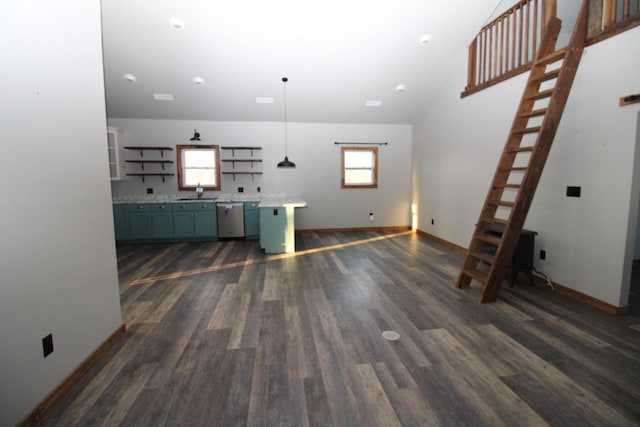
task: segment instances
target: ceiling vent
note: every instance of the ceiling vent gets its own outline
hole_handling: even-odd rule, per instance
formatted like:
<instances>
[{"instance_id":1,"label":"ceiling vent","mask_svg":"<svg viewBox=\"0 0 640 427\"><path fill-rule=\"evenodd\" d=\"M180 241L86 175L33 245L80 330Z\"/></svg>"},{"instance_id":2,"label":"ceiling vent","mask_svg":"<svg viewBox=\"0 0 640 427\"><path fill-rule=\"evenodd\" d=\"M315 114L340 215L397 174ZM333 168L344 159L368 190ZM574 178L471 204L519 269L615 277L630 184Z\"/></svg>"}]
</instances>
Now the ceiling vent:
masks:
<instances>
[{"instance_id":1,"label":"ceiling vent","mask_svg":"<svg viewBox=\"0 0 640 427\"><path fill-rule=\"evenodd\" d=\"M154 93L153 96L155 100L162 101L173 101L174 99L173 95L171 94L160 94Z\"/></svg>"}]
</instances>

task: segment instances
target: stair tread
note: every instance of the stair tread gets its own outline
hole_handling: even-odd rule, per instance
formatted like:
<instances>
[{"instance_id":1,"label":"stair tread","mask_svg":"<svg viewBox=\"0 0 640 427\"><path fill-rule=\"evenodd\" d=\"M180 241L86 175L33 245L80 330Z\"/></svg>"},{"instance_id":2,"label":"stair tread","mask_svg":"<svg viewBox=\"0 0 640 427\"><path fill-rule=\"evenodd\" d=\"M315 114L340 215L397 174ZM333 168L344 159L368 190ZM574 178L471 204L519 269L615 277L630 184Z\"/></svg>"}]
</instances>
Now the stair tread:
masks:
<instances>
[{"instance_id":1,"label":"stair tread","mask_svg":"<svg viewBox=\"0 0 640 427\"><path fill-rule=\"evenodd\" d=\"M519 117L522 118L527 118L541 116L545 114L546 114L547 108L542 108L540 109L534 110L530 112L520 114Z\"/></svg>"},{"instance_id":2,"label":"stair tread","mask_svg":"<svg viewBox=\"0 0 640 427\"><path fill-rule=\"evenodd\" d=\"M547 65L557 61L561 59L563 59L567 52L566 48L565 48L558 50L544 57L540 58L536 61L536 65Z\"/></svg>"},{"instance_id":3,"label":"stair tread","mask_svg":"<svg viewBox=\"0 0 640 427\"><path fill-rule=\"evenodd\" d=\"M554 79L554 78L558 77L559 73L560 73L560 69L559 68L548 72L538 77L531 80L533 82L539 83L542 82Z\"/></svg>"},{"instance_id":4,"label":"stair tread","mask_svg":"<svg viewBox=\"0 0 640 427\"><path fill-rule=\"evenodd\" d=\"M526 171L527 169L527 167L511 167L507 168L503 168L500 170L504 172L513 171Z\"/></svg>"},{"instance_id":5,"label":"stair tread","mask_svg":"<svg viewBox=\"0 0 640 427\"><path fill-rule=\"evenodd\" d=\"M540 131L541 127L542 126L535 126L533 127L527 128L523 128L514 130L514 133L524 134L527 133L535 133Z\"/></svg>"},{"instance_id":6,"label":"stair tread","mask_svg":"<svg viewBox=\"0 0 640 427\"><path fill-rule=\"evenodd\" d=\"M472 257L485 262L489 264L493 264L495 260L495 256L489 253L481 252L469 252L469 254L468 255Z\"/></svg>"},{"instance_id":7,"label":"stair tread","mask_svg":"<svg viewBox=\"0 0 640 427\"><path fill-rule=\"evenodd\" d=\"M492 224L496 224L504 226L506 226L508 221L503 219L495 218L483 218L482 221L486 223Z\"/></svg>"},{"instance_id":8,"label":"stair tread","mask_svg":"<svg viewBox=\"0 0 640 427\"><path fill-rule=\"evenodd\" d=\"M489 234L478 234L477 239L491 244L497 246L501 243L502 239L499 237L495 235Z\"/></svg>"},{"instance_id":9,"label":"stair tread","mask_svg":"<svg viewBox=\"0 0 640 427\"><path fill-rule=\"evenodd\" d=\"M519 147L508 150L510 152L529 152L534 151L535 147L536 146L526 146L522 147Z\"/></svg>"},{"instance_id":10,"label":"stair tread","mask_svg":"<svg viewBox=\"0 0 640 427\"><path fill-rule=\"evenodd\" d=\"M545 98L550 97L553 93L554 89L551 88L546 90L537 93L527 98L529 100L536 100Z\"/></svg>"},{"instance_id":11,"label":"stair tread","mask_svg":"<svg viewBox=\"0 0 640 427\"><path fill-rule=\"evenodd\" d=\"M506 184L493 184L493 187L496 188L520 188L521 186L521 184L515 184L510 183Z\"/></svg>"},{"instance_id":12,"label":"stair tread","mask_svg":"<svg viewBox=\"0 0 640 427\"><path fill-rule=\"evenodd\" d=\"M488 202L489 204L497 206L512 207L514 206L514 203L512 202L503 201L499 200L489 200Z\"/></svg>"},{"instance_id":13,"label":"stair tread","mask_svg":"<svg viewBox=\"0 0 640 427\"><path fill-rule=\"evenodd\" d=\"M462 273L484 284L487 280L488 276L487 274L477 270L473 269L463 269Z\"/></svg>"}]
</instances>

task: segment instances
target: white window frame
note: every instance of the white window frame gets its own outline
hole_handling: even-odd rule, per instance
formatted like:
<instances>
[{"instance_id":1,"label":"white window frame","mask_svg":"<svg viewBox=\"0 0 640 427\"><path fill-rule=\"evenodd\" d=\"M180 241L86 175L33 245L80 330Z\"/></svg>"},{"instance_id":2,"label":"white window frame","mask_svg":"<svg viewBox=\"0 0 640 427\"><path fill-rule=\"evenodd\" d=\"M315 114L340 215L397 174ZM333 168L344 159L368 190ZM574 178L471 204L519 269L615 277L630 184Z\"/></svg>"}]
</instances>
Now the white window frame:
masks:
<instances>
[{"instance_id":1,"label":"white window frame","mask_svg":"<svg viewBox=\"0 0 640 427\"><path fill-rule=\"evenodd\" d=\"M378 187L378 147L368 146L360 146L356 147L352 146L343 146L341 149L341 188L346 189L353 189L376 188ZM351 167L347 164L345 164L345 153L352 152L354 151L364 151L372 153L372 164L367 167ZM351 169L354 170L370 170L372 179L371 182L366 183L358 182L349 182L347 176L347 171Z\"/></svg>"},{"instance_id":2,"label":"white window frame","mask_svg":"<svg viewBox=\"0 0 640 427\"><path fill-rule=\"evenodd\" d=\"M214 152L214 161L212 165L207 165L206 169L213 170L213 175L216 181L213 185L201 183L201 187L205 190L212 191L220 191L221 187L220 170L220 151L218 145L176 145L177 152L178 174L178 188L182 191L188 191L195 190L197 186L197 183L193 184L184 182L187 176L186 171L191 167L185 163L185 152L193 150L205 150Z\"/></svg>"}]
</instances>

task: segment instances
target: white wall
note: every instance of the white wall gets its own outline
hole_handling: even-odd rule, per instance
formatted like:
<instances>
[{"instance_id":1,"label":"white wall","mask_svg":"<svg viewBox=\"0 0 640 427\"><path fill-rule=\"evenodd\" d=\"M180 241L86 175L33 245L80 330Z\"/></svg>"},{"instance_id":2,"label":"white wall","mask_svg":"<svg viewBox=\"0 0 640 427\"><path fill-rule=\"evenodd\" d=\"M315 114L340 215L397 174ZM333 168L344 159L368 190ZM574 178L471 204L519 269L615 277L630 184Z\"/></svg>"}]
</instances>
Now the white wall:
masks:
<instances>
[{"instance_id":1,"label":"white wall","mask_svg":"<svg viewBox=\"0 0 640 427\"><path fill-rule=\"evenodd\" d=\"M0 21L3 64L0 68L2 157L0 180L2 200L0 262L0 426L15 425L121 325L118 285L106 150L106 127L101 50L100 2L96 0L32 1L24 0L4 3ZM44 359L41 339L53 333L54 352Z\"/></svg>"},{"instance_id":2,"label":"white wall","mask_svg":"<svg viewBox=\"0 0 640 427\"><path fill-rule=\"evenodd\" d=\"M637 124L636 141L636 156L634 166L634 185L637 185L637 193L640 193L640 112L638 112ZM633 260L640 260L640 208L639 206L635 222L636 227L634 246L634 251ZM633 191L632 189L632 194L636 194L636 190L635 187ZM637 195L640 197L640 194Z\"/></svg>"},{"instance_id":3,"label":"white wall","mask_svg":"<svg viewBox=\"0 0 640 427\"><path fill-rule=\"evenodd\" d=\"M635 222L636 210L632 208L631 191L638 106L618 107L618 97L638 92L638 76L640 72L640 56L634 54L640 41L640 27L586 49L552 149L525 226L538 232L536 243L536 268L545 272L556 282L616 306L627 305L627 295L624 289L632 252L628 250L627 225L631 216ZM458 96L466 81L466 56L461 53L457 66L439 94L414 129L414 194L419 210L419 228L460 246L467 247L528 76L523 75L463 99ZM582 186L582 198L566 198L566 186ZM546 249L547 261L538 260L538 249Z\"/></svg>"},{"instance_id":4,"label":"white wall","mask_svg":"<svg viewBox=\"0 0 640 427\"><path fill-rule=\"evenodd\" d=\"M411 150L411 125L376 125L288 123L288 156L297 165L296 169L277 169L276 164L284 158L284 124L269 122L211 122L121 119L112 118L108 123L123 130L125 144L137 146L169 146L175 148L176 144L189 144L195 127L201 134L201 143L225 146L262 146L262 151L255 154L264 160L255 170L263 170L263 176L236 176L235 183L230 175L222 175L222 193L235 193L240 185L246 193L255 193L260 185L262 193L286 193L303 197L309 204L308 208L296 209L296 229L307 229L398 226L410 226ZM346 142L389 142L379 148L379 189L344 190L340 188L340 146L334 145L335 141ZM146 188L154 188L154 194L178 194L177 176L166 179L164 184L160 178L148 178L144 184L140 178L130 178L112 185L114 195L146 195ZM125 155L130 159L139 156L137 152L126 150ZM166 158L175 160L175 151L165 154ZM374 222L369 221L369 212L374 212ZM132 171L137 167L129 164L127 170ZM231 168L228 164L222 166L223 170ZM176 164L169 167L175 173Z\"/></svg>"}]
</instances>

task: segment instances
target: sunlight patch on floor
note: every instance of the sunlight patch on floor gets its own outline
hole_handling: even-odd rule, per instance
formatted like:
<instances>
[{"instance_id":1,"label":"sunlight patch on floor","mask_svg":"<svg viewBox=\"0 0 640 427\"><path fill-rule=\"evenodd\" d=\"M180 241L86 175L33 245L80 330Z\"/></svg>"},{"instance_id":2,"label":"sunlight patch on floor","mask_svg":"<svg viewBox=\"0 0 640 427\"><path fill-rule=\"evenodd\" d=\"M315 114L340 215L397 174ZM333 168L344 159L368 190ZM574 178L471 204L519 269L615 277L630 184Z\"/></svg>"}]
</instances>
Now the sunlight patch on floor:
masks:
<instances>
[{"instance_id":1,"label":"sunlight patch on floor","mask_svg":"<svg viewBox=\"0 0 640 427\"><path fill-rule=\"evenodd\" d=\"M413 233L411 231L404 231L388 235L369 238L346 243L342 243L323 247L303 250L292 253L286 253L273 255L269 255L265 258L261 259L253 259L202 268L179 272L136 279L128 283L131 285L139 285L157 281L174 279L203 274L226 269L244 267L250 265L280 260L290 258L303 256L320 252L330 251L339 249L402 236Z\"/></svg>"}]
</instances>

